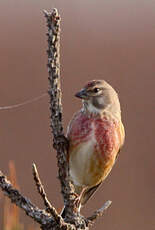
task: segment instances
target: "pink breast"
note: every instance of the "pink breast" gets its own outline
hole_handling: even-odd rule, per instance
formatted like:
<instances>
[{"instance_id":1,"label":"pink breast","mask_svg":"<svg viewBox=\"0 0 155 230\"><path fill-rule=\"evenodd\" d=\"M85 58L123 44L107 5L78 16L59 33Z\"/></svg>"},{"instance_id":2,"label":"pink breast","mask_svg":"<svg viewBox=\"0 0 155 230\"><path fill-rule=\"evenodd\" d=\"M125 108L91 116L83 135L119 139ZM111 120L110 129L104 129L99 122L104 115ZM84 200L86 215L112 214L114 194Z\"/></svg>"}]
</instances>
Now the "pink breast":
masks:
<instances>
[{"instance_id":1,"label":"pink breast","mask_svg":"<svg viewBox=\"0 0 155 230\"><path fill-rule=\"evenodd\" d=\"M96 149L102 153L102 155L103 155L108 158L112 156L113 150L117 149L118 148L119 150L119 146L117 146L116 142L117 134L116 136L117 125L114 121L110 120L102 119L99 119L95 120L95 135L97 143L96 148Z\"/></svg>"},{"instance_id":2,"label":"pink breast","mask_svg":"<svg viewBox=\"0 0 155 230\"><path fill-rule=\"evenodd\" d=\"M83 142L87 141L89 137L92 130L92 128L91 124L92 120L86 116L80 113L79 114L76 118L76 119L72 120L74 121L72 122L67 135L68 135L69 139L71 139L71 141L77 144L81 142Z\"/></svg>"},{"instance_id":3,"label":"pink breast","mask_svg":"<svg viewBox=\"0 0 155 230\"><path fill-rule=\"evenodd\" d=\"M89 117L82 113L79 113L75 118L71 124L68 134L68 136L70 140L72 145L76 146L82 142L92 141L90 140L95 137L96 143L94 149L95 151L100 153L105 157L110 157L112 152L115 147L116 149L116 141L115 143L117 125L114 121L108 120L104 118L103 119L95 117Z\"/></svg>"}]
</instances>

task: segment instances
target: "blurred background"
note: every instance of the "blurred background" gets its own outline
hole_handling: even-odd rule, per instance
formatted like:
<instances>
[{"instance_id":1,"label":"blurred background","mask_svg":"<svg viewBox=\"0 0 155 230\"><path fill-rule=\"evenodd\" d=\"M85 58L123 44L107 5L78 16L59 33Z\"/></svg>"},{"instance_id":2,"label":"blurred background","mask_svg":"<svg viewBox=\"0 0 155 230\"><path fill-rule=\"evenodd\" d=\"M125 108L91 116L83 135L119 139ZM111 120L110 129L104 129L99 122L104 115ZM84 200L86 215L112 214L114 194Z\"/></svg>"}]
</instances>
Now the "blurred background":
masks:
<instances>
[{"instance_id":1,"label":"blurred background","mask_svg":"<svg viewBox=\"0 0 155 230\"><path fill-rule=\"evenodd\" d=\"M19 0L0 0L0 106L6 106L20 103L45 93L48 89L47 70L46 66L47 60L46 51L47 47L46 36L47 29L45 19L42 12L43 9L50 10L54 7L58 8L61 15L61 72L63 95L63 119L65 129L74 112L81 107L80 101L73 96L86 82L92 79L105 79L118 91L121 103L123 120L126 130L126 141L119 158L111 174L82 211L84 215L88 216L95 210L101 207L105 201L109 199L113 201L112 205L103 217L98 220L92 229L121 230L155 230L155 182L154 178L155 172L154 131L154 118L155 54L155 1L151 0L83 0L74 1L70 0ZM59 182L57 176L56 155L52 147L49 115L49 98L47 96L38 101L12 110L0 110L0 168L5 174L9 174L9 161L13 160L15 164L18 183L21 192L41 208L44 207L35 187L31 171L32 163L36 163L49 198L58 210L61 210L63 204L61 198ZM3 194L0 194L0 229L4 229L3 218L3 209L4 201ZM21 211L21 221L26 229L34 222Z\"/></svg>"}]
</instances>

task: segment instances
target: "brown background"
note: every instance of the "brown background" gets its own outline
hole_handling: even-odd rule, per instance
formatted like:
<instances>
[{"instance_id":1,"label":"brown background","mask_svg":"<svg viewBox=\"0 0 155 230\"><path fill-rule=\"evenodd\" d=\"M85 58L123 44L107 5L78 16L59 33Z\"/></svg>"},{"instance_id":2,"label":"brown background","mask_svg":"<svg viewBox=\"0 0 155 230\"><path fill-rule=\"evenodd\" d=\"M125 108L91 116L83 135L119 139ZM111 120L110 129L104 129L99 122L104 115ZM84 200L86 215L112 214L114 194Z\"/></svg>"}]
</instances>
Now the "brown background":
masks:
<instances>
[{"instance_id":1,"label":"brown background","mask_svg":"<svg viewBox=\"0 0 155 230\"><path fill-rule=\"evenodd\" d=\"M76 1L70 0L0 0L0 106L16 104L32 98L46 92L48 87L46 63L47 59L45 51L47 46L45 35L46 31L45 20L42 13L42 9L50 10L54 7L58 8L61 14L62 20L61 49L61 61L64 115L64 123L65 127L75 111L80 108L80 101L73 96L89 79L105 79L115 87L119 93L122 107L122 115L126 130L126 143L111 174L82 212L87 215L101 206L108 198L114 202L103 218L99 219L93 229L120 230L155 230L155 173L154 166L155 162L154 141L154 105L155 51L155 1L147 0L80 0ZM39 206L43 207L35 188L31 173L31 164L36 161L49 198L60 211L62 204L59 182L56 178L57 172L55 153L52 148L49 121L48 96L39 101L16 109L5 111L0 111L0 169L8 174L8 163L10 159L15 161L20 188L23 193ZM33 222L23 214L22 219L27 225ZM2 209L0 209L0 220L2 225ZM1 198L0 205L4 203Z\"/></svg>"}]
</instances>

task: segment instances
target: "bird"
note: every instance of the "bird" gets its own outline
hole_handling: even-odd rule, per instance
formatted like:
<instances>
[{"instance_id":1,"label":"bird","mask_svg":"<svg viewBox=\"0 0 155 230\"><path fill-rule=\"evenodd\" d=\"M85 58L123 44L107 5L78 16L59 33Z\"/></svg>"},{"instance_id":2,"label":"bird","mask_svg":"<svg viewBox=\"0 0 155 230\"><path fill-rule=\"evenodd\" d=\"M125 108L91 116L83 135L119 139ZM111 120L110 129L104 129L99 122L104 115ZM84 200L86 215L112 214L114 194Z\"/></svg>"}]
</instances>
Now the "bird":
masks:
<instances>
[{"instance_id":1,"label":"bird","mask_svg":"<svg viewBox=\"0 0 155 230\"><path fill-rule=\"evenodd\" d=\"M75 189L75 193L80 197L80 208L86 204L86 203L109 174L114 165L119 152L124 143L125 136L125 132L123 124L121 118L121 113L120 104L119 100L118 95L112 86L104 80L92 80L87 83L80 91L75 94L76 97L82 100L82 108L78 112L73 115L73 117L68 126L66 135L69 141L68 157L69 167L69 175ZM65 214L65 207L61 215L64 216Z\"/></svg>"}]
</instances>

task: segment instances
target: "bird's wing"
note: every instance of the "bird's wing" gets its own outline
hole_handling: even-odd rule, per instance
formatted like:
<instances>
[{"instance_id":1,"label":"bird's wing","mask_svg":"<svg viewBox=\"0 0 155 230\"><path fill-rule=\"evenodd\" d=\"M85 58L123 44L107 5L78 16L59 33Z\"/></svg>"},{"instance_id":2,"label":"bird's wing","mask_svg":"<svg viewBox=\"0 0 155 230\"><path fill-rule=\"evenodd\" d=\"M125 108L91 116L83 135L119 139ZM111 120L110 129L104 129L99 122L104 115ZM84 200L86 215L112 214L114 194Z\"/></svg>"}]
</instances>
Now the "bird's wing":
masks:
<instances>
[{"instance_id":1,"label":"bird's wing","mask_svg":"<svg viewBox=\"0 0 155 230\"><path fill-rule=\"evenodd\" d=\"M98 188L102 183L101 181L100 183L92 187L86 189L83 193L81 199L81 204L82 206L86 204L86 203L96 191ZM124 143L125 135L124 127L122 121L119 128L120 130L120 147L117 154L115 161L116 161L117 157L119 154ZM79 191L83 191L82 190L81 188L77 193L79 194Z\"/></svg>"}]
</instances>

